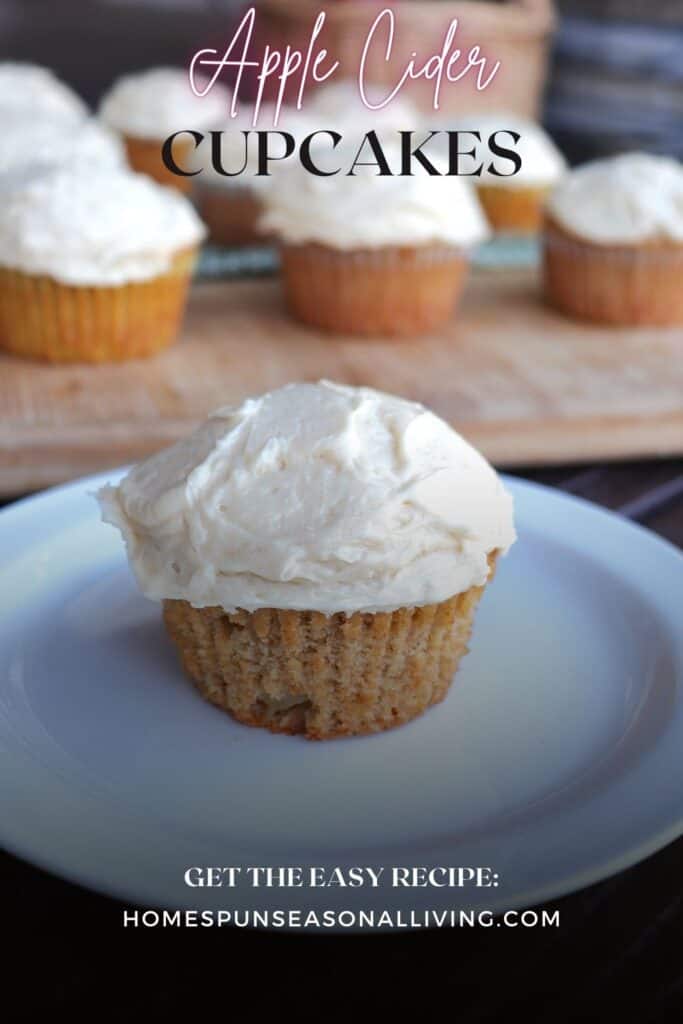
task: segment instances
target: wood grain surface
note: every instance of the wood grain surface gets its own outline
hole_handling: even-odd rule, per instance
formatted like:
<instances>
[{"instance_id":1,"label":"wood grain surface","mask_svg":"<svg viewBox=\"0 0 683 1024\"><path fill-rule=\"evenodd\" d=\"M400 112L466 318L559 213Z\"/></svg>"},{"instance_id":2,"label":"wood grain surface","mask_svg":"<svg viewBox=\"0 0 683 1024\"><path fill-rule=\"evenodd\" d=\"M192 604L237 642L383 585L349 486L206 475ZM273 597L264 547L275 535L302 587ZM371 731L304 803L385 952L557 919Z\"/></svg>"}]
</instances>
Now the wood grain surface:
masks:
<instances>
[{"instance_id":1,"label":"wood grain surface","mask_svg":"<svg viewBox=\"0 0 683 1024\"><path fill-rule=\"evenodd\" d=\"M0 494L9 496L134 460L182 436L212 409L295 379L328 379L372 386L422 401L452 423L498 466L523 466L683 454L683 329L619 329L570 322L541 303L533 270L478 270L471 277L461 312L442 334L414 342L365 340L319 335L287 319L277 280L226 281L195 284L180 342L158 358L115 366L43 366L0 355Z\"/></svg>"}]
</instances>

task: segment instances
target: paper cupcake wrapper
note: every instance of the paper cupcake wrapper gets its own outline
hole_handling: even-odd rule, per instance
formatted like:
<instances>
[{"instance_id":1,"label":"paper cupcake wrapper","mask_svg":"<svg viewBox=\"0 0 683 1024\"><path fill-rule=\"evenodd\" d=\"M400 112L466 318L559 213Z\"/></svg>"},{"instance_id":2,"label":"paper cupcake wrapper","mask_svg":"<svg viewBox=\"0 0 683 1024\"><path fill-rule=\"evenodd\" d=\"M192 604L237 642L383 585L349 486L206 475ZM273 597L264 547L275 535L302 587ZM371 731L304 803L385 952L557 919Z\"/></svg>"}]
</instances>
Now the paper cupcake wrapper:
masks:
<instances>
[{"instance_id":1,"label":"paper cupcake wrapper","mask_svg":"<svg viewBox=\"0 0 683 1024\"><path fill-rule=\"evenodd\" d=\"M264 243L265 236L257 228L263 210L262 203L255 191L247 186L232 183L215 185L200 182L197 188L197 204L201 218L207 224L211 241L219 245L234 246Z\"/></svg>"},{"instance_id":2,"label":"paper cupcake wrapper","mask_svg":"<svg viewBox=\"0 0 683 1024\"><path fill-rule=\"evenodd\" d=\"M492 229L498 233L533 235L540 231L543 219L543 210L546 197L550 189L543 186L498 185L486 183L476 185L477 194Z\"/></svg>"},{"instance_id":3,"label":"paper cupcake wrapper","mask_svg":"<svg viewBox=\"0 0 683 1024\"><path fill-rule=\"evenodd\" d=\"M474 587L441 603L383 613L325 614L269 609L229 614L218 608L195 609L185 601L164 601L164 620L186 670L204 697L247 725L266 727L274 732L303 733L309 738L320 739L377 732L405 723L445 697L460 659L466 652L475 609L484 587Z\"/></svg>"},{"instance_id":4,"label":"paper cupcake wrapper","mask_svg":"<svg viewBox=\"0 0 683 1024\"><path fill-rule=\"evenodd\" d=\"M344 334L392 337L418 335L436 330L451 318L463 287L467 266L467 256L463 250L440 244L405 247L394 246L346 251L314 243L282 246L282 274L286 300L291 314L302 322L323 330Z\"/></svg>"},{"instance_id":5,"label":"paper cupcake wrapper","mask_svg":"<svg viewBox=\"0 0 683 1024\"><path fill-rule=\"evenodd\" d=\"M160 184L172 187L185 194L189 194L194 188L195 176L184 176L173 173L164 163L162 157L163 138L151 140L125 135L123 137L128 162L133 170L151 177ZM194 143L187 138L180 137L173 142L173 154L179 166L189 171L197 168L189 166L190 159L194 152Z\"/></svg>"},{"instance_id":6,"label":"paper cupcake wrapper","mask_svg":"<svg viewBox=\"0 0 683 1024\"><path fill-rule=\"evenodd\" d=\"M574 238L546 218L543 236L543 281L545 294L552 305L571 316L596 322L626 326L649 325L662 326L683 324L683 244L666 241L617 246L597 244Z\"/></svg>"},{"instance_id":7,"label":"paper cupcake wrapper","mask_svg":"<svg viewBox=\"0 0 683 1024\"><path fill-rule=\"evenodd\" d=\"M167 273L152 279L118 286L95 287L67 285L46 276L31 275L0 267L0 348L24 357L55 362L98 362L118 361L149 356L170 345L177 333L185 304L188 285L196 257L196 247L177 252Z\"/></svg>"}]
</instances>

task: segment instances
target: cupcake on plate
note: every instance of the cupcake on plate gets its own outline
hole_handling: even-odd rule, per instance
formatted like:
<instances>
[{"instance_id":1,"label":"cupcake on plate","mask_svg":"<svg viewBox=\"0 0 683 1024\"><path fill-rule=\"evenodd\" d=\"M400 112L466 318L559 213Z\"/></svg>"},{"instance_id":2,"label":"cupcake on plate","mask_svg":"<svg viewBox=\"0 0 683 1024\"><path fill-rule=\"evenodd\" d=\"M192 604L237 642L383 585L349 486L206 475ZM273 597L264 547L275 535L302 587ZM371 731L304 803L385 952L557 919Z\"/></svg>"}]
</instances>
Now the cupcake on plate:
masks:
<instances>
[{"instance_id":1,"label":"cupcake on plate","mask_svg":"<svg viewBox=\"0 0 683 1024\"><path fill-rule=\"evenodd\" d=\"M185 667L202 694L243 723L319 739L381 731L405 723L445 697L461 657L465 654L475 608L500 556L515 541L511 499L488 463L443 421L420 405L375 391L323 382L291 385L216 413L191 436L136 466L117 487L106 487L99 494L104 519L121 529L138 583L146 596L163 602L163 619Z\"/></svg>"},{"instance_id":2,"label":"cupcake on plate","mask_svg":"<svg viewBox=\"0 0 683 1024\"><path fill-rule=\"evenodd\" d=\"M12 108L2 116L2 146L0 150L0 177L22 167L36 165L97 165L105 167L121 168L126 166L125 151L119 137L109 131L93 118L76 121L39 110L28 115L25 110Z\"/></svg>"},{"instance_id":3,"label":"cupcake on plate","mask_svg":"<svg viewBox=\"0 0 683 1024\"><path fill-rule=\"evenodd\" d=\"M34 64L18 62L0 62L0 108L4 116L8 109L23 109L27 117L40 113L78 120L84 119L89 113L87 106L71 88L56 77L50 69Z\"/></svg>"},{"instance_id":4,"label":"cupcake on plate","mask_svg":"<svg viewBox=\"0 0 683 1024\"><path fill-rule=\"evenodd\" d=\"M497 234L536 235L541 229L545 202L548 195L566 173L567 165L563 155L539 124L516 115L488 114L460 120L455 127L459 130L477 130L481 136L480 154L485 152L484 169L480 177L472 178L479 198L491 226ZM520 137L516 145L505 133L498 137L498 143L514 148L521 158L522 163L518 173L501 177L490 172L487 167L493 162L498 170L512 170L510 162L501 158L489 158L486 143L492 133L505 130L517 132ZM472 147L463 145L463 150Z\"/></svg>"},{"instance_id":5,"label":"cupcake on plate","mask_svg":"<svg viewBox=\"0 0 683 1024\"><path fill-rule=\"evenodd\" d=\"M408 336L438 330L452 315L465 280L469 248L486 238L489 230L473 189L459 177L431 176L416 169L412 176L380 176L375 166L359 166L352 177L343 172L331 177L316 177L296 165L278 175L277 186L264 194L265 213L260 225L280 242L285 299L292 315L304 323L328 331L355 335ZM400 168L400 157L385 145L395 170ZM339 149L335 150L330 162L345 160Z\"/></svg>"},{"instance_id":6,"label":"cupcake on plate","mask_svg":"<svg viewBox=\"0 0 683 1024\"><path fill-rule=\"evenodd\" d=\"M161 153L164 140L173 133L187 129L201 132L224 120L231 101L231 91L217 82L205 96L197 96L192 92L187 71L179 68L162 67L127 75L117 80L101 101L99 115L103 122L123 137L130 163L134 170L148 175L162 184L170 185L186 193L192 190L193 178L174 174L163 162ZM174 141L173 153L178 165L189 170L196 169L194 155L195 143L191 136L182 136Z\"/></svg>"},{"instance_id":7,"label":"cupcake on plate","mask_svg":"<svg viewBox=\"0 0 683 1024\"><path fill-rule=\"evenodd\" d=\"M543 272L545 295L555 307L572 316L596 322L625 325L671 325L683 322L683 165L675 159L641 153L630 153L592 162L573 170L549 198L545 224Z\"/></svg>"},{"instance_id":8,"label":"cupcake on plate","mask_svg":"<svg viewBox=\"0 0 683 1024\"><path fill-rule=\"evenodd\" d=\"M126 169L72 164L64 166L23 168L2 178L0 185L0 348L23 356L57 362L92 362L115 361L151 355L171 343L177 331L197 248L206 231L188 199Z\"/></svg>"}]
</instances>

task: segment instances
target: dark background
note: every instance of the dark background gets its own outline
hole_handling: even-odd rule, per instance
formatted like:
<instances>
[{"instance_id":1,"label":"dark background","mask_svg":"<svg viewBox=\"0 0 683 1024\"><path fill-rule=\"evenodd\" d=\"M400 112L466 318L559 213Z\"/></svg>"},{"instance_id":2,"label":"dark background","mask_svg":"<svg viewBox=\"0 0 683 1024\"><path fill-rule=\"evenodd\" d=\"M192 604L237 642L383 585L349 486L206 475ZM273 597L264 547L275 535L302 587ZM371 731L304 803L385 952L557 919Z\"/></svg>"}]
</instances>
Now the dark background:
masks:
<instances>
[{"instance_id":1,"label":"dark background","mask_svg":"<svg viewBox=\"0 0 683 1024\"><path fill-rule=\"evenodd\" d=\"M543 120L572 162L633 147L683 157L683 0L559 0L557 6L560 17L551 64ZM0 0L0 59L28 60L50 65L93 105L118 74L159 64L185 65L199 47L225 44L230 37L236 12L249 5L241 0Z\"/></svg>"},{"instance_id":2,"label":"dark background","mask_svg":"<svg viewBox=\"0 0 683 1024\"><path fill-rule=\"evenodd\" d=\"M444 1015L463 1024L503 1020L517 1012L525 1021L570 1022L610 1019L647 1024L683 1020L683 839L633 869L551 905L561 910L560 930L487 929L388 936L290 936L218 930L123 930L121 905L54 878L6 854L0 854L1 929L5 942L1 1010L8 1021L37 1020L62 1009L77 1020L118 1021L155 1020L182 1013L194 1019L208 1012L260 1021L272 1013L335 1020L397 1013L431 1019ZM564 0L545 104L545 122L573 161L634 146L683 156L683 0ZM93 104L118 73L161 63L183 64L198 47L226 38L234 5L225 0L0 0L0 58L48 63ZM683 547L683 462L670 460L529 472L523 475L586 497L641 522Z\"/></svg>"}]
</instances>

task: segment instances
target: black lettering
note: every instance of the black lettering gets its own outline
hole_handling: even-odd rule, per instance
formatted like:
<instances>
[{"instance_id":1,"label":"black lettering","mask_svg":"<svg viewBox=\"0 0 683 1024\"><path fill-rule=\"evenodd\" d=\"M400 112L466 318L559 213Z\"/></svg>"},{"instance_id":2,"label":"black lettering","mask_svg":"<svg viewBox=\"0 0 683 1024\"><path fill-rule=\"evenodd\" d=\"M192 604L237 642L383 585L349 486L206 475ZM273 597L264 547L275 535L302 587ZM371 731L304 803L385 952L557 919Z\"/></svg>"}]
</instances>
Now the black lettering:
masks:
<instances>
[{"instance_id":1,"label":"black lettering","mask_svg":"<svg viewBox=\"0 0 683 1024\"><path fill-rule=\"evenodd\" d=\"M401 171L401 176L412 176L413 172L411 168L413 158L416 158L419 164L427 171L430 176L440 176L441 172L438 169L421 151L423 147L436 135L441 133L436 130L431 130L426 138L416 146L411 149L412 143L412 131L401 131L402 162Z\"/></svg>"},{"instance_id":2,"label":"black lettering","mask_svg":"<svg viewBox=\"0 0 683 1024\"><path fill-rule=\"evenodd\" d=\"M223 131L213 130L208 133L211 137L211 161L213 169L219 174L223 176L232 177L242 174L246 168L247 164L247 152L249 131L241 131L244 138L244 161L241 168L237 171L228 171L223 167L222 158L222 141Z\"/></svg>"},{"instance_id":3,"label":"black lettering","mask_svg":"<svg viewBox=\"0 0 683 1024\"><path fill-rule=\"evenodd\" d=\"M258 167L257 176L270 176L271 172L268 168L271 160L281 160L286 159L294 152L295 146L295 139L291 133L283 131L258 131ZM285 152L278 156L269 152L269 139L271 135L278 136L284 140L285 144Z\"/></svg>"},{"instance_id":4,"label":"black lettering","mask_svg":"<svg viewBox=\"0 0 683 1024\"><path fill-rule=\"evenodd\" d=\"M392 176L392 172L384 153L375 130L371 130L365 134L350 168L347 172L347 176L355 176L354 169L358 166L377 166L379 170L378 176ZM371 161L361 161L359 158L366 144L368 144L372 150L375 160Z\"/></svg>"},{"instance_id":5,"label":"black lettering","mask_svg":"<svg viewBox=\"0 0 683 1024\"><path fill-rule=\"evenodd\" d=\"M175 139L179 136L185 134L190 134L195 142L195 151L204 138L203 134L192 130L181 130L170 135L163 143L161 152L162 160L167 169L176 175L185 176L193 176L201 172L200 170L190 171L186 171L179 167L174 158L172 150Z\"/></svg>"},{"instance_id":6,"label":"black lettering","mask_svg":"<svg viewBox=\"0 0 683 1024\"><path fill-rule=\"evenodd\" d=\"M331 137L334 149L342 140L341 134L335 131L322 130L318 130L305 137L302 142L300 148L300 159L303 167L312 174L319 176L333 176L340 173L340 167L332 171L325 171L321 169L313 162L310 151L311 142L317 135L324 134Z\"/></svg>"},{"instance_id":7,"label":"black lettering","mask_svg":"<svg viewBox=\"0 0 683 1024\"><path fill-rule=\"evenodd\" d=\"M518 172L522 165L521 156L513 149L501 146L496 141L496 136L502 132L511 136L515 143L518 143L520 139L520 133L510 130L504 129L493 133L489 138L489 149L493 154L509 160L513 163L514 169L510 172L506 174L496 169L493 163L489 164L488 172L495 176L505 177L512 176Z\"/></svg>"},{"instance_id":8,"label":"black lettering","mask_svg":"<svg viewBox=\"0 0 683 1024\"><path fill-rule=\"evenodd\" d=\"M480 176L483 169L483 162L478 164L472 171L463 171L460 167L460 158L466 156L476 159L477 151L476 145L472 149L464 150L460 150L460 136L465 134L474 136L477 142L481 142L481 136L479 131L465 130L456 130L454 131L448 131L449 145L449 175L476 176Z\"/></svg>"}]
</instances>

